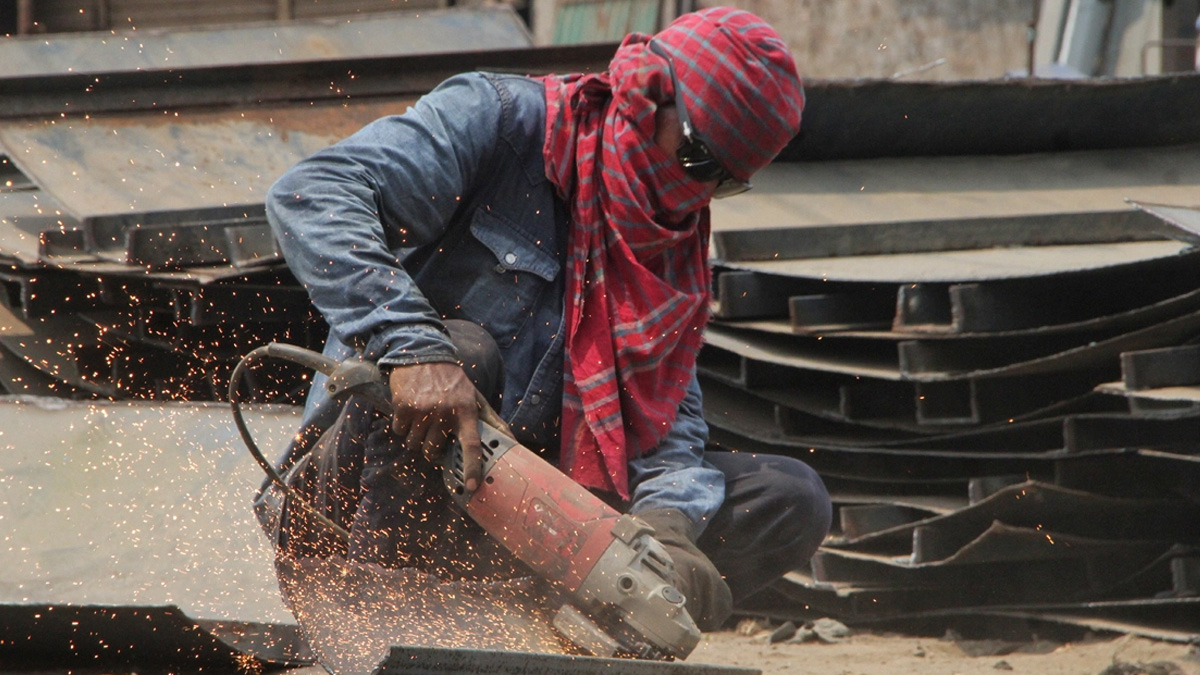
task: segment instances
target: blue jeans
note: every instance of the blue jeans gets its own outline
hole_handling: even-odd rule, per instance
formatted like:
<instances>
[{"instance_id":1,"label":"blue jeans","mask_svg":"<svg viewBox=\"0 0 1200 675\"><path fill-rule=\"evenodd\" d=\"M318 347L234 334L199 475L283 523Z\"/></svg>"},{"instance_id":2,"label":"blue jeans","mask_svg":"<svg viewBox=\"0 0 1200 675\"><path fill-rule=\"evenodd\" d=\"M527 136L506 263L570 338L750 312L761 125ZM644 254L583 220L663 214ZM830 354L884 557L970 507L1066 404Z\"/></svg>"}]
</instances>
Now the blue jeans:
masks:
<instances>
[{"instance_id":1,"label":"blue jeans","mask_svg":"<svg viewBox=\"0 0 1200 675\"><path fill-rule=\"evenodd\" d=\"M814 470L799 460L786 456L725 452L706 452L706 459L724 473L726 478L726 498L697 541L697 545L717 567L730 587L735 608L743 600L794 569L806 565L822 542L831 525L832 507L825 486Z\"/></svg>"}]
</instances>

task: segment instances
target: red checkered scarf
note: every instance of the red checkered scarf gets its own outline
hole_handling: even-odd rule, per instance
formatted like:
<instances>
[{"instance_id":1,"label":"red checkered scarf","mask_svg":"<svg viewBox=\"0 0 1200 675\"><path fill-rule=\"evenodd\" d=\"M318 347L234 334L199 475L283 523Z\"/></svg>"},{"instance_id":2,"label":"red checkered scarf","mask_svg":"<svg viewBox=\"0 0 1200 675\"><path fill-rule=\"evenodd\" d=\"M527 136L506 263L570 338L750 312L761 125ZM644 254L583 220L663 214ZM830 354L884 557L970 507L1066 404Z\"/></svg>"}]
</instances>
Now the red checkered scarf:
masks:
<instances>
[{"instance_id":1,"label":"red checkered scarf","mask_svg":"<svg viewBox=\"0 0 1200 675\"><path fill-rule=\"evenodd\" d=\"M622 43L605 74L546 77L547 127L545 150L547 175L572 208L566 275L566 336L561 455L562 468L578 483L629 497L627 461L654 449L670 430L693 374L708 314L710 275L708 267L709 189L686 175L676 158L654 144L657 106L675 101L666 61L647 49L648 36L633 33ZM774 157L797 131L803 99L790 55L770 27L746 11L715 9L685 15L653 38L670 52L694 124L731 173L744 180ZM763 101L783 101L783 111L761 111Z\"/></svg>"}]
</instances>

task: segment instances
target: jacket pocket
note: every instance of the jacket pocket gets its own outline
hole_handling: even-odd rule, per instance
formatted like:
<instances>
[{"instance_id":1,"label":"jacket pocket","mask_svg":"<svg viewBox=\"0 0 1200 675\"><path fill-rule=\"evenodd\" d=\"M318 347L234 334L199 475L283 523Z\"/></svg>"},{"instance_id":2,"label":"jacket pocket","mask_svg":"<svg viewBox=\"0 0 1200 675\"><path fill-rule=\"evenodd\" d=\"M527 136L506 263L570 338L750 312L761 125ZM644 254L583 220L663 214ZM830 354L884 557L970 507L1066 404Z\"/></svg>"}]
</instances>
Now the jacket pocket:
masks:
<instances>
[{"instance_id":1,"label":"jacket pocket","mask_svg":"<svg viewBox=\"0 0 1200 675\"><path fill-rule=\"evenodd\" d=\"M452 251L445 251L434 264L433 274L425 290L436 309L448 318L461 318L481 324L503 348L514 341L536 310L547 289L560 274L560 266L556 257L506 219L485 209L480 209L473 216L468 233Z\"/></svg>"}]
</instances>

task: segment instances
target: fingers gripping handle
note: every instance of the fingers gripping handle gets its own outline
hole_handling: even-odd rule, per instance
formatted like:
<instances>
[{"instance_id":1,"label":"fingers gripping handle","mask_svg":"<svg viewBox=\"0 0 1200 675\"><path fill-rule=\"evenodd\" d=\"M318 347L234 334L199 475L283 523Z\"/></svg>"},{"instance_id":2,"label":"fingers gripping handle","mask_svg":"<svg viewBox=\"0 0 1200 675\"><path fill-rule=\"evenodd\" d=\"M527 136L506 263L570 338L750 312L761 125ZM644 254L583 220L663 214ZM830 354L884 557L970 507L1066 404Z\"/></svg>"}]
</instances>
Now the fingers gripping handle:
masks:
<instances>
[{"instance_id":1,"label":"fingers gripping handle","mask_svg":"<svg viewBox=\"0 0 1200 675\"><path fill-rule=\"evenodd\" d=\"M461 444L455 439L444 457L443 473L444 483L452 498L464 510L473 495L466 490L464 478L465 474ZM480 420L478 427L482 448L483 465L482 474L485 483L489 483L488 476L492 468L506 451L518 444L516 441L499 430Z\"/></svg>"}]
</instances>

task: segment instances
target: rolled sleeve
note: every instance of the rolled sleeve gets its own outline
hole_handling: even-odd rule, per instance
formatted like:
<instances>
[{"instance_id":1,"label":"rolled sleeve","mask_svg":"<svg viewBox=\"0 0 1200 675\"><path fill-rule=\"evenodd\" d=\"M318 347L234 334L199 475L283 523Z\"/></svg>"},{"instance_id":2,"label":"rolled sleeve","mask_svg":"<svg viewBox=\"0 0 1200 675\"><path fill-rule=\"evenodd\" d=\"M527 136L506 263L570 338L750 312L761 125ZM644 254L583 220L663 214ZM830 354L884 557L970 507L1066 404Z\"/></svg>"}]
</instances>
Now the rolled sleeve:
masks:
<instances>
[{"instance_id":1,"label":"rolled sleeve","mask_svg":"<svg viewBox=\"0 0 1200 675\"><path fill-rule=\"evenodd\" d=\"M704 450L708 437L708 427L702 416L701 393L698 381L694 375L671 430L654 452L629 462L630 482L632 497L631 513L666 508L676 509L684 513L694 522L697 537L723 503L725 494L724 474L704 460Z\"/></svg>"}]
</instances>

